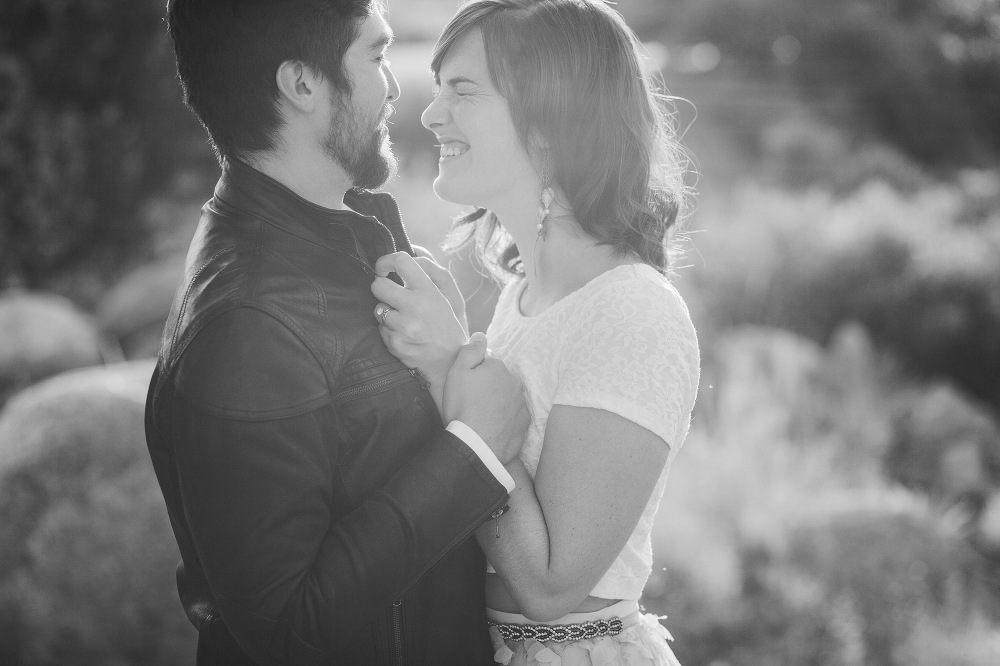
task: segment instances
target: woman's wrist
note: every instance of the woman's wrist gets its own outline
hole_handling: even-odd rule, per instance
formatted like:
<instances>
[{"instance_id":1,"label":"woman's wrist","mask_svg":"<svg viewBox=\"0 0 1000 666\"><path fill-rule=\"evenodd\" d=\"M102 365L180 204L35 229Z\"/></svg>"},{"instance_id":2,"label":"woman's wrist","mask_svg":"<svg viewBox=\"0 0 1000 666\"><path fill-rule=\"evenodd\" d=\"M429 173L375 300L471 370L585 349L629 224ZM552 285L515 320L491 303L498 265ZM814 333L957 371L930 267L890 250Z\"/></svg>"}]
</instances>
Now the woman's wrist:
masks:
<instances>
[{"instance_id":1,"label":"woman's wrist","mask_svg":"<svg viewBox=\"0 0 1000 666\"><path fill-rule=\"evenodd\" d=\"M514 480L515 486L523 488L533 487L533 481L527 471L520 457L516 456L505 465L505 468Z\"/></svg>"},{"instance_id":2,"label":"woman's wrist","mask_svg":"<svg viewBox=\"0 0 1000 666\"><path fill-rule=\"evenodd\" d=\"M443 416L444 383L440 382L436 383L432 382L428 389L434 401L439 413Z\"/></svg>"}]
</instances>

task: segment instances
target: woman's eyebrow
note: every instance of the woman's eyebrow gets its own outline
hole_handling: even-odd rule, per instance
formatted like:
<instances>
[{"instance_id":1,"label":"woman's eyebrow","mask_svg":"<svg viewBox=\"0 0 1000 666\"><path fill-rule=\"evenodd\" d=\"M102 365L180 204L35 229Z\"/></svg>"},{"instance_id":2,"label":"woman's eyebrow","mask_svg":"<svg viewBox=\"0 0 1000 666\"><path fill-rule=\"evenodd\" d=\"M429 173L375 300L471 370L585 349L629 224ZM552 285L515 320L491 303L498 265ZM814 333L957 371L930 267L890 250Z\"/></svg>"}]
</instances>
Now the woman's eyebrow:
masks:
<instances>
[{"instance_id":1,"label":"woman's eyebrow","mask_svg":"<svg viewBox=\"0 0 1000 666\"><path fill-rule=\"evenodd\" d=\"M467 77L461 76L457 76L451 78L446 81L446 85L453 88L462 83L468 83L476 85L477 82Z\"/></svg>"}]
</instances>

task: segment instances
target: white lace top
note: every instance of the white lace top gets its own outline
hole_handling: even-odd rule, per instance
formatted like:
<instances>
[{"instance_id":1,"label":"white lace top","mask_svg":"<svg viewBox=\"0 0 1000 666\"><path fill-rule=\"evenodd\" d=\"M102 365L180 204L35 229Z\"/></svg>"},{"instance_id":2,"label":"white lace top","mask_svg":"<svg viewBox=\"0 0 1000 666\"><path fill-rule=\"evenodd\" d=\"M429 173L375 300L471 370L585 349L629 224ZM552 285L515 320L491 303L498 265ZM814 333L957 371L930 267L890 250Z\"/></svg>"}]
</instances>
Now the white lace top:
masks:
<instances>
[{"instance_id":1,"label":"white lace top","mask_svg":"<svg viewBox=\"0 0 1000 666\"><path fill-rule=\"evenodd\" d=\"M533 416L520 457L533 479L542 452L544 429L553 404L608 410L634 422L661 437L670 447L668 459L640 519L625 547L590 594L607 599L638 599L651 572L652 558L650 531L672 461L686 437L699 383L700 359L696 335L686 305L674 287L652 267L640 264L617 267L600 275L533 318L521 315L518 304L526 282L515 278L503 289L487 334L490 349L522 377Z\"/></svg>"}]
</instances>

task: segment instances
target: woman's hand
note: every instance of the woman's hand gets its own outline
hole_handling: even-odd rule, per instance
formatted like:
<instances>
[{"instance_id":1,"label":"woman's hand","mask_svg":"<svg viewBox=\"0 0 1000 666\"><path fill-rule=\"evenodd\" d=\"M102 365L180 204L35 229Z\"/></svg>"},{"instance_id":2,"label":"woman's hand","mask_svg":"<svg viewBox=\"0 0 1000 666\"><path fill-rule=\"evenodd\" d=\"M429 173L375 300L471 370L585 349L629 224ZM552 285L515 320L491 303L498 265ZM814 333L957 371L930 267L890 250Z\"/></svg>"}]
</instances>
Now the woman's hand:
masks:
<instances>
[{"instance_id":1,"label":"woman's hand","mask_svg":"<svg viewBox=\"0 0 1000 666\"><path fill-rule=\"evenodd\" d=\"M413 245L413 249L416 254L415 260L450 303L457 318L468 336L469 330L466 309L466 302L453 276L448 269L438 263L431 252L421 246Z\"/></svg>"},{"instance_id":2,"label":"woman's hand","mask_svg":"<svg viewBox=\"0 0 1000 666\"><path fill-rule=\"evenodd\" d=\"M415 258L403 251L381 257L376 261L375 270L379 276L372 282L371 291L380 301L375 310L381 336L388 349L408 367L418 370L430 384L430 390L440 411L442 407L444 385L449 371L462 345L466 343L468 336L450 301ZM393 271L402 279L404 286L399 285L386 276ZM389 310L382 314L387 305Z\"/></svg>"}]
</instances>

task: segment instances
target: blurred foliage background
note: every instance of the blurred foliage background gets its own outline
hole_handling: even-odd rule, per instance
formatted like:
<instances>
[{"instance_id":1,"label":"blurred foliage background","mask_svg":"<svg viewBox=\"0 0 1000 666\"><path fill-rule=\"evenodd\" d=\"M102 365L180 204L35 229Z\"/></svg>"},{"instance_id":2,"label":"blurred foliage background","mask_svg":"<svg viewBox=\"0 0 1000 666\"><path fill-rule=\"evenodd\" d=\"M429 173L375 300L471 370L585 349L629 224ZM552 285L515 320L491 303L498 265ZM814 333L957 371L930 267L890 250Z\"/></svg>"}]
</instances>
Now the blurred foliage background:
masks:
<instances>
[{"instance_id":1,"label":"blurred foliage background","mask_svg":"<svg viewBox=\"0 0 1000 666\"><path fill-rule=\"evenodd\" d=\"M660 71L672 96L700 197L682 239L676 282L691 307L702 344L705 370L691 435L673 469L654 535L656 566L642 603L665 616L684 666L995 666L1000 660L1000 6L998 0L620 0L616 5L645 43L649 66ZM199 208L210 196L219 171L201 128L181 102L160 0L4 0L0 13L0 664L190 664L195 640L173 591L173 569L178 556L145 450L141 415L151 364ZM414 240L436 251L457 209L431 194L437 153L417 117L430 98L429 46L458 4L455 0L389 0L390 19L399 37L389 56L403 89L391 131L403 170L386 188L397 196ZM485 329L498 289L463 256L444 257L463 283L473 328Z\"/></svg>"}]
</instances>

